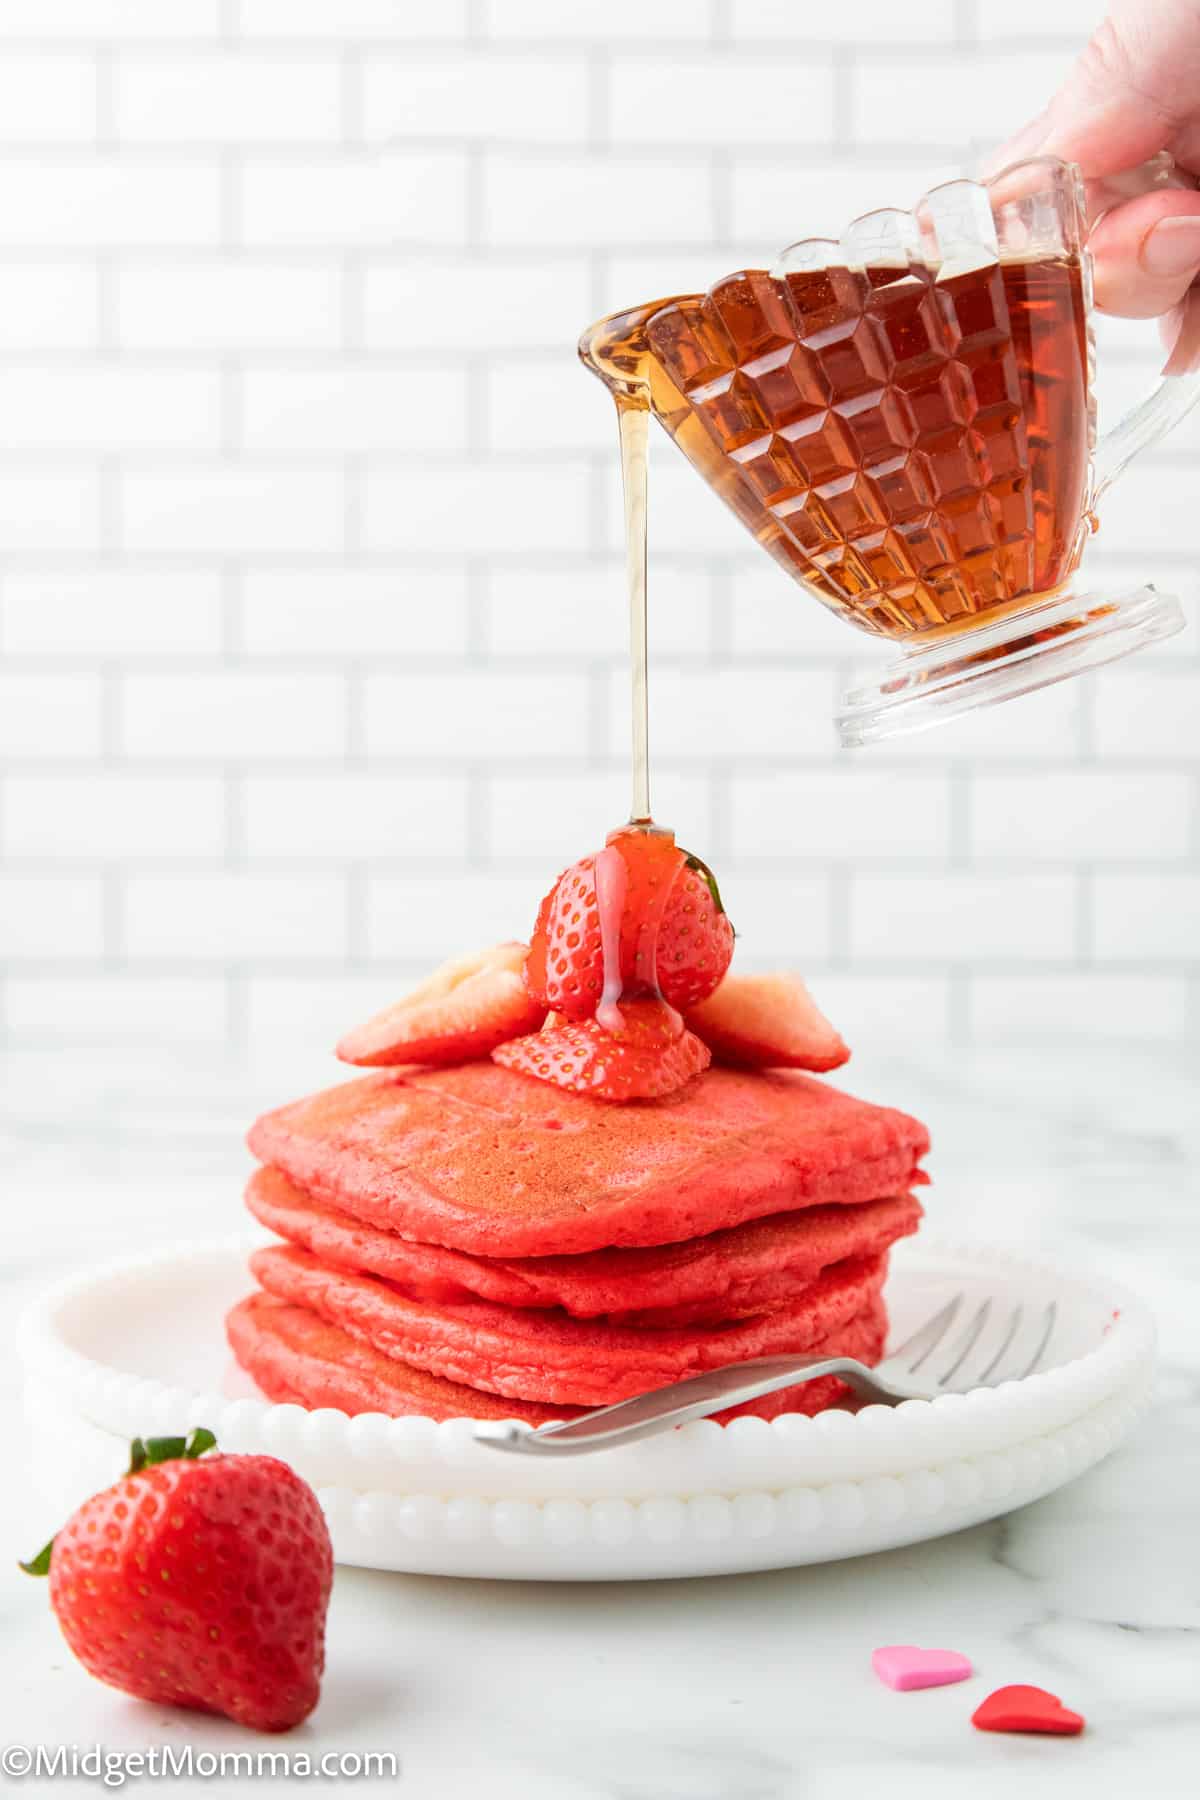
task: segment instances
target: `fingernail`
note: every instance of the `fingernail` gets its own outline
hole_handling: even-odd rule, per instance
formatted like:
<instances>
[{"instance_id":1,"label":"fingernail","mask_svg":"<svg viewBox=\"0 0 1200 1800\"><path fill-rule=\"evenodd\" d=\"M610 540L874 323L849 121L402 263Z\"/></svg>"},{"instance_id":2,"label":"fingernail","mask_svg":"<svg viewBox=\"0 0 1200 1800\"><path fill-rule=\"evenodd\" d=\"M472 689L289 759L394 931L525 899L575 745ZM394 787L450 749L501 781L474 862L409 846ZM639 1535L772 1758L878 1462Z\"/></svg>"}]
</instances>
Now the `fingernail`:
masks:
<instances>
[{"instance_id":1,"label":"fingernail","mask_svg":"<svg viewBox=\"0 0 1200 1800\"><path fill-rule=\"evenodd\" d=\"M1189 216L1163 219L1156 224L1143 240L1139 259L1144 270L1154 277L1175 277L1200 268L1200 217Z\"/></svg>"}]
</instances>

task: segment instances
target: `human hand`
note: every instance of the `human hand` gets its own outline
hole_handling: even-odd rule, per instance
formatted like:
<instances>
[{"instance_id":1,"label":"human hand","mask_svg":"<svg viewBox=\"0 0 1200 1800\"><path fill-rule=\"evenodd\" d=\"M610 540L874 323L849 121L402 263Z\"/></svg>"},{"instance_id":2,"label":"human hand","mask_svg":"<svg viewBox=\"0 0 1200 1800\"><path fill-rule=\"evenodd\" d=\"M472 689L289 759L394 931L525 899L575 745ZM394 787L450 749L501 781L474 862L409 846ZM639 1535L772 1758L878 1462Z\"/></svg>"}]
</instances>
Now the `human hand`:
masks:
<instances>
[{"instance_id":1,"label":"human hand","mask_svg":"<svg viewBox=\"0 0 1200 1800\"><path fill-rule=\"evenodd\" d=\"M1172 346L1168 372L1195 366L1200 357L1200 290L1194 286L1200 273L1200 194L1194 185L1200 172L1200 3L1196 0L1118 0L1045 110L990 159L993 170L1025 157L1050 153L1078 163L1086 181L1097 182L1133 169L1164 150L1171 154L1187 185L1159 186L1113 205L1098 222L1088 240L1094 263L1096 304L1102 310L1128 317L1164 317L1164 334Z\"/></svg>"}]
</instances>

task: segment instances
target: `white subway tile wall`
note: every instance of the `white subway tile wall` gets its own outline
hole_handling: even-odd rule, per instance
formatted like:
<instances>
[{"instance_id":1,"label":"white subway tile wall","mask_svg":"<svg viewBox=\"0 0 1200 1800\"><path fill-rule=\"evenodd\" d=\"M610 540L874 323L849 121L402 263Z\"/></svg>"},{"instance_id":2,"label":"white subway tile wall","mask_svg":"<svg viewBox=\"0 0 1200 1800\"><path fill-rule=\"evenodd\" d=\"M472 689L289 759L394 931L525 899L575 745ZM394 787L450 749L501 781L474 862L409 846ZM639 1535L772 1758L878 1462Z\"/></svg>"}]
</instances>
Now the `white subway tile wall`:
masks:
<instances>
[{"instance_id":1,"label":"white subway tile wall","mask_svg":"<svg viewBox=\"0 0 1200 1800\"><path fill-rule=\"evenodd\" d=\"M932 0L904 10L879 0L840 9L782 0L284 0L33 0L0 11L0 1025L14 1043L167 1041L206 1046L335 1034L446 954L528 928L549 877L623 815L629 737L618 471L609 402L574 359L578 331L601 311L707 281L877 204L904 203L1041 106L1102 11L1094 0ZM914 1047L1129 1037L1169 1042L1200 1034L1200 657L1196 629L1200 421L1134 467L1103 506L1096 583L1158 582L1183 594L1192 629L1140 659L879 752L840 753L829 719L835 692L871 651L766 561L660 437L652 482L653 742L659 813L720 870L746 966L799 966L851 1039ZM1101 421L1109 423L1154 379L1152 327L1101 324Z\"/></svg>"}]
</instances>

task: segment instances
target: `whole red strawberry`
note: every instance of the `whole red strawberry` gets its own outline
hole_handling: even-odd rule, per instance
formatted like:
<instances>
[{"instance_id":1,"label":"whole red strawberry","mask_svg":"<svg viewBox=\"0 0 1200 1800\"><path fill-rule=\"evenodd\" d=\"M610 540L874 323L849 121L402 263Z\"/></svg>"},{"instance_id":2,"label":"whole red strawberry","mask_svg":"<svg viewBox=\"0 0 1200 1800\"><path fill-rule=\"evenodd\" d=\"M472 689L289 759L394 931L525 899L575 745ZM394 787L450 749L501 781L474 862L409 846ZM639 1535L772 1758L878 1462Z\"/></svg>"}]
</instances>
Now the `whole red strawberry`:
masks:
<instances>
[{"instance_id":1,"label":"whole red strawberry","mask_svg":"<svg viewBox=\"0 0 1200 1800\"><path fill-rule=\"evenodd\" d=\"M324 1663L324 1629L334 1563L328 1531L314 1492L285 1464L269 1456L205 1454L216 1444L211 1432L196 1430L190 1438L134 1440L129 1473L81 1506L26 1571L50 1576L50 1600L68 1645L91 1675L137 1698L218 1713L262 1731L285 1731L306 1718L317 1702Z\"/></svg>"},{"instance_id":2,"label":"whole red strawberry","mask_svg":"<svg viewBox=\"0 0 1200 1800\"><path fill-rule=\"evenodd\" d=\"M533 999L574 1022L593 1018L603 996L606 976L602 897L596 881L607 869L610 898L611 933L619 958L619 982L610 983L624 993L656 993L677 1009L693 1007L713 993L727 970L733 953L734 933L711 872L699 860L676 846L671 832L634 827L611 833L605 852L583 858L561 874L541 904L525 968L525 982Z\"/></svg>"}]
</instances>

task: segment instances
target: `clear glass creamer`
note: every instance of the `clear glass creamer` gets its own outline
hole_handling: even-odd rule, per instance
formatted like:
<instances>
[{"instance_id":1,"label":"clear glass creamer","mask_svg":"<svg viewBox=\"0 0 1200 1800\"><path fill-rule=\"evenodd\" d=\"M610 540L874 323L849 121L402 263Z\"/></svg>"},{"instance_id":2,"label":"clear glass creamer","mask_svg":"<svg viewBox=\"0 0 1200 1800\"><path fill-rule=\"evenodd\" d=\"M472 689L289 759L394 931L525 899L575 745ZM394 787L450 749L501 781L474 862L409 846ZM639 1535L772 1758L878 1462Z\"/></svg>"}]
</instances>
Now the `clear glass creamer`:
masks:
<instances>
[{"instance_id":1,"label":"clear glass creamer","mask_svg":"<svg viewBox=\"0 0 1200 1800\"><path fill-rule=\"evenodd\" d=\"M837 720L843 743L855 746L907 732L1092 668L1182 628L1179 603L1149 587L1109 597L1078 592L1072 583L1102 494L1136 452L1169 431L1200 397L1200 373L1171 374L1111 432L1096 438L1088 206L1078 169L1057 158L1040 158L1015 165L986 183L958 180L929 191L910 212L885 208L854 220L839 239L806 239L789 247L770 270L740 271L699 294L677 296L610 316L584 333L579 353L626 407L647 407L760 543L795 578L850 624L897 645L901 654L876 680L845 694ZM1159 159L1138 174L1143 187L1172 178L1168 159Z\"/></svg>"}]
</instances>

